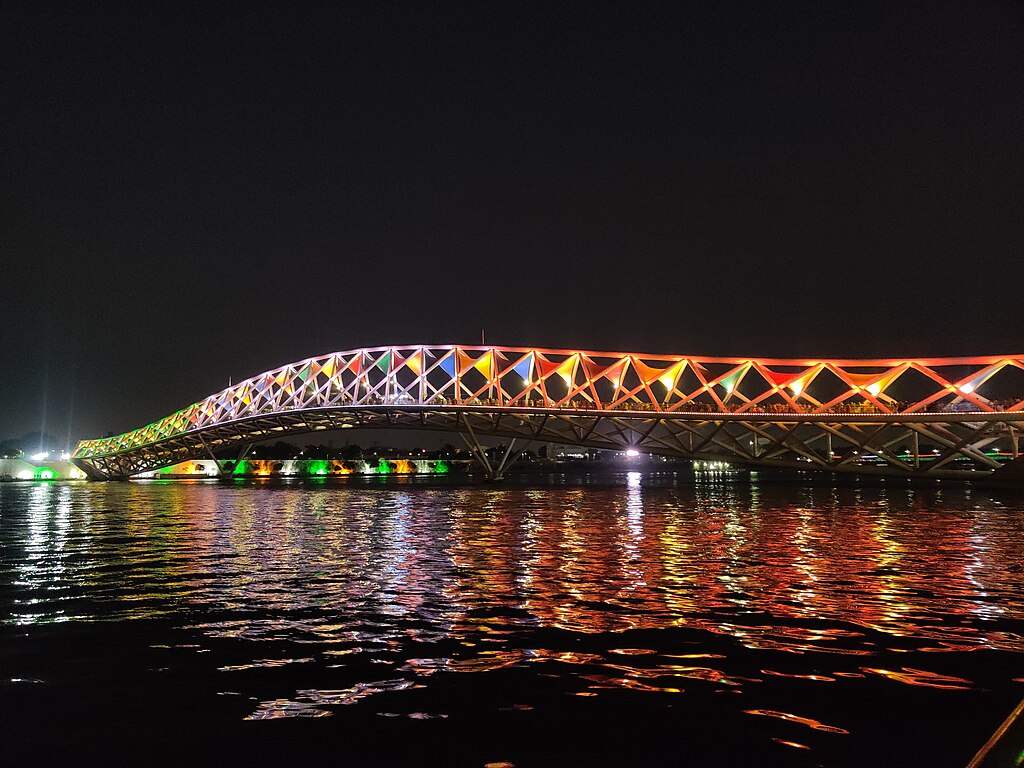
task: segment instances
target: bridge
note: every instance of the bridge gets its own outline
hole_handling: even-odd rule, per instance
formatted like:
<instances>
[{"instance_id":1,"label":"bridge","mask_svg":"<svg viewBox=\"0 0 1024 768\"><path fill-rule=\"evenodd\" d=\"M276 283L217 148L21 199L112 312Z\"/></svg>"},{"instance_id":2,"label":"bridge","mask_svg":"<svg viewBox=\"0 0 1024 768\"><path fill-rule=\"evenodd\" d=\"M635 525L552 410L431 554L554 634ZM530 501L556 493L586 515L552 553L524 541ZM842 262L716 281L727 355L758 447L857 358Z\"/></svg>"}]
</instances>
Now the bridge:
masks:
<instances>
[{"instance_id":1,"label":"bridge","mask_svg":"<svg viewBox=\"0 0 1024 768\"><path fill-rule=\"evenodd\" d=\"M241 458L254 443L303 433L356 428L419 429L459 433L492 477L502 476L519 441L541 441L756 466L855 473L954 478L1021 477L1020 436L1024 426L1024 356L858 360L723 358L517 347L440 345L359 348L306 359L251 377L146 426L115 436L79 442L72 459L93 479L120 479L182 462L231 452ZM506 440L505 456L492 462L481 446L481 437Z\"/></svg>"}]
</instances>

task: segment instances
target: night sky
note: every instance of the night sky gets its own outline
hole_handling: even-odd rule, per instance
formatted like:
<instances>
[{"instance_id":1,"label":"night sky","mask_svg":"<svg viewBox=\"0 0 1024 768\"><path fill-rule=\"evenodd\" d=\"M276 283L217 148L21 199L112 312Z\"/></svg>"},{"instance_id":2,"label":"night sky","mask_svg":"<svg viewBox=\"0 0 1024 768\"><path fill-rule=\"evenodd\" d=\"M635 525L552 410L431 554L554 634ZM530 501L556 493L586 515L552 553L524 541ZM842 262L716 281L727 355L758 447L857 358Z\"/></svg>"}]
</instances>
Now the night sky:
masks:
<instances>
[{"instance_id":1,"label":"night sky","mask_svg":"<svg viewBox=\"0 0 1024 768\"><path fill-rule=\"evenodd\" d=\"M0 18L0 439L39 428L70 441L140 426L250 375L310 355L371 344L478 343L482 327L492 343L674 353L833 357L1020 353L1024 258L1024 7L1019 3L876 3L577 5L368 3L212 8L210 4L32 2Z\"/></svg>"}]
</instances>

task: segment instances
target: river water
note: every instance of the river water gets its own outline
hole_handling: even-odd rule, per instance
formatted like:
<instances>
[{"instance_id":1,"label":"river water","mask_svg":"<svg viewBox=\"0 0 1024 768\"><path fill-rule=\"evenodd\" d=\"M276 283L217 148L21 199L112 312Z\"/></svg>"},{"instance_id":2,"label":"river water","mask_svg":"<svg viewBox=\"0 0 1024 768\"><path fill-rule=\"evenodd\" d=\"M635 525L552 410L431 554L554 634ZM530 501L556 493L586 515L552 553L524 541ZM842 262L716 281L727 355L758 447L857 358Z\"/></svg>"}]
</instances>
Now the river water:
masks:
<instances>
[{"instance_id":1,"label":"river water","mask_svg":"<svg viewBox=\"0 0 1024 768\"><path fill-rule=\"evenodd\" d=\"M771 479L677 478L630 474L595 480L566 477L520 480L498 487L374 480L0 484L0 757L6 765L101 760L108 764L208 764L228 758L258 764L535 766L606 765L964 766L1024 694L1024 497L946 484L913 488L889 482L800 485Z\"/></svg>"}]
</instances>

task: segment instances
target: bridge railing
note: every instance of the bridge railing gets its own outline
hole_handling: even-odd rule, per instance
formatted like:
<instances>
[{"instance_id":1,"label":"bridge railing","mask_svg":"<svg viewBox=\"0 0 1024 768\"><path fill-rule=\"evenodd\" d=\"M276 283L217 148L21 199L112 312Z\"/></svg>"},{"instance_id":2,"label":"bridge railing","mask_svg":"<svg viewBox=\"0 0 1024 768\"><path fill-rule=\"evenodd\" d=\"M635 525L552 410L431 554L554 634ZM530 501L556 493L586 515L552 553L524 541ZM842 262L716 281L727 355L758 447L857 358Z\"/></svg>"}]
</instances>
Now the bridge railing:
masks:
<instances>
[{"instance_id":1,"label":"bridge railing","mask_svg":"<svg viewBox=\"0 0 1024 768\"><path fill-rule=\"evenodd\" d=\"M895 414L946 413L959 418L968 413L1022 413L1024 403L1024 355L964 358L861 360L822 360L723 358L507 347L442 346L399 346L348 350L298 361L252 377L144 427L123 434L79 443L75 457L109 455L237 420L317 408L390 406L487 407L689 414Z\"/></svg>"}]
</instances>

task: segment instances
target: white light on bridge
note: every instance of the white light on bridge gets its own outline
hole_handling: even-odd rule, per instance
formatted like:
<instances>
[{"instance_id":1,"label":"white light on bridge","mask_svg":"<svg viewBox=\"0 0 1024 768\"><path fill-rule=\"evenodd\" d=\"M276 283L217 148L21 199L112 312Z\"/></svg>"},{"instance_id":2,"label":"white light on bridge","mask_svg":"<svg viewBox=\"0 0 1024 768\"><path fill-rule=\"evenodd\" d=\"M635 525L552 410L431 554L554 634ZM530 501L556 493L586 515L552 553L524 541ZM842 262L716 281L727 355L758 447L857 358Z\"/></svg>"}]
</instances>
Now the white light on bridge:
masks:
<instances>
[{"instance_id":1,"label":"white light on bridge","mask_svg":"<svg viewBox=\"0 0 1024 768\"><path fill-rule=\"evenodd\" d=\"M854 446L862 441L861 414L876 414L893 429L909 430L920 416L939 417L943 432L966 441L950 446L948 462L924 463L914 471L959 471L961 461L985 460L975 449L976 429L969 413L986 411L1005 425L990 432L1007 458L1018 453L1013 435L1024 409L1024 396L989 402L972 394L983 387L1002 390L985 382L1003 370L1019 371L1024 365L1020 355L1007 357L858 360L748 359L705 358L514 347L466 348L443 344L435 347L381 347L348 350L299 361L227 388L145 427L121 435L82 441L72 455L90 465L90 476L112 478L135 474L132 469L147 467L152 445L180 442L194 458L206 454L203 438L240 419L253 419L253 433L222 439L217 449L251 440L253 434L360 428L366 419L380 419L380 426L398 426L377 412L377 405L423 403L422 427L461 431L460 410L467 405L478 409L473 426L497 431L501 418L517 417L522 425L537 428L539 437L557 437L546 429L547 414L528 415L533 406L570 409L561 416L599 438L622 439L623 422L651 421L680 438L710 439L727 424L733 433L735 454L751 460L740 441L760 442L741 414L750 414L768 429L790 434L793 414L802 414L799 441L813 442L830 434ZM924 375L917 402L898 402L886 394L912 368ZM623 460L657 460L653 455L630 446L615 452ZM786 452L755 457L762 464L808 452L779 443ZM893 474L905 475L906 464L883 451L880 460L891 464ZM33 456L35 477L59 450ZM702 385L691 393L684 371L693 371ZM826 369L830 384L816 384L816 375ZM670 450L679 458L693 454L689 449ZM464 377L472 368L487 381ZM498 365L499 360L516 361L511 370ZM294 413L296 421L284 424L280 418ZM955 369L960 383L942 372ZM566 388L545 389L561 379ZM992 461L978 468L994 472ZM745 377L755 366L761 375ZM335 423L333 411L339 411L341 423ZM575 384L582 372L584 385Z\"/></svg>"}]
</instances>

